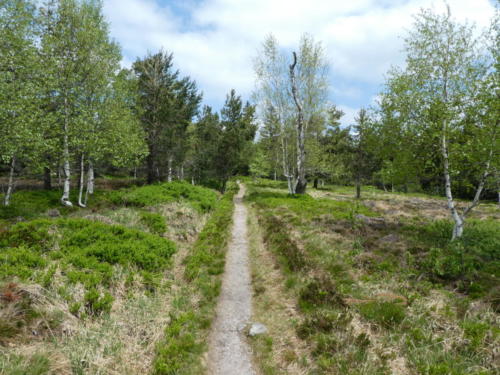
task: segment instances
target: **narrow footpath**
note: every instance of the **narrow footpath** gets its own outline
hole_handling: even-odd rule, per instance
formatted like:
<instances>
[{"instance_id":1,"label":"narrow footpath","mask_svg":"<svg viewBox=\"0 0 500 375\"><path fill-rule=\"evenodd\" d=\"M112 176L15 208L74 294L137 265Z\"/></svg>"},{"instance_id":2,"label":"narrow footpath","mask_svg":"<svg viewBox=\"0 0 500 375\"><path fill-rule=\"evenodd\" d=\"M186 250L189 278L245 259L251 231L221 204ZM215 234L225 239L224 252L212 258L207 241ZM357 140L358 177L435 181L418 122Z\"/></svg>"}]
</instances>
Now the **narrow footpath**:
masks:
<instances>
[{"instance_id":1,"label":"narrow footpath","mask_svg":"<svg viewBox=\"0 0 500 375\"><path fill-rule=\"evenodd\" d=\"M245 339L243 330L249 322L251 315L251 303L252 293L248 254L247 223L247 209L243 202L245 191L244 185L240 184L240 190L234 198L235 207L233 219L232 239L230 243L226 257L226 263L221 292L217 308L217 313L210 339L210 347L208 355L208 369L210 375L256 375L251 359L251 352Z\"/></svg>"}]
</instances>

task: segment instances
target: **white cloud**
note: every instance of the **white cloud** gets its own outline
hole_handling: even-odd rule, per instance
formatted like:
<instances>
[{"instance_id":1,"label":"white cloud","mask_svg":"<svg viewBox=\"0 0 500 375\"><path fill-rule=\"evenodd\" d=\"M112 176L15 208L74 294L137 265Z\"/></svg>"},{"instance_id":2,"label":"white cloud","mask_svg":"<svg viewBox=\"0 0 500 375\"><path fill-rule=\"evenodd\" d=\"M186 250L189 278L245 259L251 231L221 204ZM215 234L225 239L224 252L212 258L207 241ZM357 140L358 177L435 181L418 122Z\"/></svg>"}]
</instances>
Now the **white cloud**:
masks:
<instances>
[{"instance_id":1,"label":"white cloud","mask_svg":"<svg viewBox=\"0 0 500 375\"><path fill-rule=\"evenodd\" d=\"M355 117L356 117L359 110L358 108L354 108L346 105L339 105L338 108L344 112L344 116L341 118L341 122L342 126L349 126L354 124L355 122Z\"/></svg>"},{"instance_id":2,"label":"white cloud","mask_svg":"<svg viewBox=\"0 0 500 375\"><path fill-rule=\"evenodd\" d=\"M218 0L190 1L174 0L177 9L181 8L186 14L175 13L173 8L154 0L104 0L105 13L110 21L112 35L121 43L125 56L125 64L150 51L155 51L162 47L174 53L176 65L180 68L182 73L193 77L204 92L206 101L213 104L223 102L225 95L231 88L248 97L253 87L254 81L252 59L265 36L272 32L284 47L294 48L302 33L308 32L324 44L335 75L342 78L343 84L335 93L337 100L342 100L341 90L345 92L344 99L350 102L358 96L361 105L367 105L374 93L367 93L365 103L359 87L364 84L373 86L382 82L384 74L391 65L403 62L401 37L411 25L412 17L420 8L432 6L441 11L445 6L442 0L358 0L344 1L322 0ZM461 20L467 18L481 27L487 26L494 9L489 0L448 0L454 15ZM350 114L355 109L345 106L344 110ZM356 82L356 86L348 87L349 81Z\"/></svg>"}]
</instances>

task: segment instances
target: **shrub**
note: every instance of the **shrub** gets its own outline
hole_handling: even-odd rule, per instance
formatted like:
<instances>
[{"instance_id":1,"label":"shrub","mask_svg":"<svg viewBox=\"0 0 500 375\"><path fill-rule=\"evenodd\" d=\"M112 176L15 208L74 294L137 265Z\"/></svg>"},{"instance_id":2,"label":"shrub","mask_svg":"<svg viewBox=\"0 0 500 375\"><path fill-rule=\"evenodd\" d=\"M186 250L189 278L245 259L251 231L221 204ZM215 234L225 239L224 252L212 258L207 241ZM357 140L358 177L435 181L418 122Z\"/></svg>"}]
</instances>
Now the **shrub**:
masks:
<instances>
[{"instance_id":1,"label":"shrub","mask_svg":"<svg viewBox=\"0 0 500 375\"><path fill-rule=\"evenodd\" d=\"M110 287L114 276L114 266L119 265L126 269L143 271L151 275L160 273L167 269L170 264L170 259L175 250L174 243L158 236L116 225L109 225L84 219L62 219L52 220L41 219L26 223L18 223L0 235L0 243L3 248L0 252L0 280L16 276L23 280L35 278L45 286L49 286L57 266L51 265L44 273L43 270L50 260L57 259L57 263L70 283L82 283L87 290L83 303L88 315L97 315L110 310L113 300L110 294L99 295L96 290L102 286ZM154 290L156 284L152 281L146 286L150 290ZM68 302L74 302L71 297ZM80 310L75 308L76 313Z\"/></svg>"},{"instance_id":2,"label":"shrub","mask_svg":"<svg viewBox=\"0 0 500 375\"><path fill-rule=\"evenodd\" d=\"M315 278L308 282L301 292L299 298L299 306L305 310L322 306L339 307L344 307L345 303L342 297L338 291L334 283L330 278L323 277L321 278Z\"/></svg>"},{"instance_id":3,"label":"shrub","mask_svg":"<svg viewBox=\"0 0 500 375\"><path fill-rule=\"evenodd\" d=\"M88 314L92 316L100 315L103 313L109 313L114 299L110 294L105 292L102 296L94 287L86 292L84 299L85 308Z\"/></svg>"},{"instance_id":4,"label":"shrub","mask_svg":"<svg viewBox=\"0 0 500 375\"><path fill-rule=\"evenodd\" d=\"M405 317L405 308L400 304L385 301L383 302L375 301L371 301L366 303L358 305L358 309L360 313L365 319L376 323L384 327L389 328L393 326L397 325L401 323Z\"/></svg>"},{"instance_id":5,"label":"shrub","mask_svg":"<svg viewBox=\"0 0 500 375\"><path fill-rule=\"evenodd\" d=\"M151 206L159 204L166 203L183 199L187 201L195 208L202 212L207 212L214 208L217 201L217 195L213 190L198 186L194 186L186 182L180 181L145 186L129 190L123 191L120 197L116 196L113 199L118 200L127 205L142 207Z\"/></svg>"},{"instance_id":6,"label":"shrub","mask_svg":"<svg viewBox=\"0 0 500 375\"><path fill-rule=\"evenodd\" d=\"M161 235L166 232L167 228L164 217L159 214L151 212L141 212L140 214L141 220L148 228L150 232L156 234Z\"/></svg>"},{"instance_id":7,"label":"shrub","mask_svg":"<svg viewBox=\"0 0 500 375\"><path fill-rule=\"evenodd\" d=\"M446 283L456 283L460 290L466 292L473 297L479 297L495 293L495 289L500 281L500 224L493 220L468 220L463 236L460 240L450 241L452 226L452 222L445 220L439 220L423 226L408 226L406 229L413 234L413 252L425 252L425 256L419 256L416 266L426 273L431 280ZM493 299L494 304L497 308L499 304Z\"/></svg>"}]
</instances>

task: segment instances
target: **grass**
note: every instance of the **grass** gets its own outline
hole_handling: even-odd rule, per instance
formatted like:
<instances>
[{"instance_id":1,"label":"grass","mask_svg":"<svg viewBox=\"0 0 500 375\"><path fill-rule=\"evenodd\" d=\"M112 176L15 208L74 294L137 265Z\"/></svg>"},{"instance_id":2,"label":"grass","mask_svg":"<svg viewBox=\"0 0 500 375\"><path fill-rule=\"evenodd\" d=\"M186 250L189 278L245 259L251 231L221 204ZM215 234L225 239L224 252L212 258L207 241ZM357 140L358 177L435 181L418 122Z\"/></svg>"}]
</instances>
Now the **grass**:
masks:
<instances>
[{"instance_id":1,"label":"grass","mask_svg":"<svg viewBox=\"0 0 500 375\"><path fill-rule=\"evenodd\" d=\"M498 222L494 220L468 220L463 237L458 241L450 242L453 224L449 221L444 220L431 222L423 225L407 224L403 229L409 240L409 252L413 265L418 272L423 272L432 281L452 286L474 298L485 297L498 312L500 306L500 291L498 287L500 283L500 230Z\"/></svg>"},{"instance_id":2,"label":"grass","mask_svg":"<svg viewBox=\"0 0 500 375\"><path fill-rule=\"evenodd\" d=\"M153 373L159 375L201 373L203 368L201 357L206 348L210 325L215 313L215 308L221 285L221 275L224 269L226 249L230 234L229 230L233 211L233 205L232 198L237 189L232 182L223 197L219 202L184 262L185 268L184 277L188 284L185 291L178 296L174 303L176 307L170 315L171 322L165 329L163 339L158 343ZM197 297L195 301L185 297L189 290L195 290Z\"/></svg>"},{"instance_id":3,"label":"grass","mask_svg":"<svg viewBox=\"0 0 500 375\"><path fill-rule=\"evenodd\" d=\"M199 186L194 186L184 181L175 181L170 183L161 183L139 187L135 186L114 190L97 190L94 195L90 197L88 207L93 211L126 206L143 208L161 204L182 201L186 202L200 212L206 213L211 211L214 207L219 195L213 190ZM63 207L60 203L61 191L53 189L54 190L36 190L32 191L22 190L15 192L12 197L11 206L0 206L0 220L13 222L38 218L51 209L57 209L63 217L82 210L77 207ZM70 197L73 202L77 202L77 193L74 189Z\"/></svg>"},{"instance_id":4,"label":"grass","mask_svg":"<svg viewBox=\"0 0 500 375\"><path fill-rule=\"evenodd\" d=\"M116 265L132 274L138 273L146 280L158 277L169 268L171 255L175 252L175 245L169 240L120 226L112 226L84 219L38 219L33 221L17 224L0 234L0 280L19 280L23 282L37 282L43 284L45 288L50 288L54 274L59 271L62 275L59 282L83 285L86 291L82 298L77 300L74 296L61 294L73 306L72 311L75 315L85 315L94 316L111 311L113 298L107 290L116 286L119 281L117 278Z\"/></svg>"},{"instance_id":5,"label":"grass","mask_svg":"<svg viewBox=\"0 0 500 375\"><path fill-rule=\"evenodd\" d=\"M171 332L184 328L184 324L193 324L190 335L197 340L198 329L205 330L210 322L210 305L199 316L197 304L191 305L191 296L198 295L214 301L214 291L200 279L205 273L205 264L192 265L192 270L199 269L201 274L193 274L189 284L175 278L171 263L178 248L189 249L210 214L222 215L206 229L205 240L198 243L194 255L206 251L219 254L209 266L211 272L223 262L224 247L220 248L230 219L221 212L232 207L229 199L219 200L219 194L209 189L180 182L144 187L97 191L87 209L59 207L59 191L16 192L12 207L0 208L0 214L4 221L0 230L0 345L4 346L0 352L0 372L24 374L41 373L147 373L159 365L159 343L162 339L162 331ZM182 341L172 353L180 353L176 361L182 366L192 365L186 341ZM47 210L58 208L61 217L48 219ZM178 313L186 307L186 314Z\"/></svg>"},{"instance_id":6,"label":"grass","mask_svg":"<svg viewBox=\"0 0 500 375\"><path fill-rule=\"evenodd\" d=\"M186 182L178 181L174 182L153 185L149 185L137 188L115 192L112 198L113 202L122 203L128 206L146 207L175 201L184 200L188 201L195 208L202 212L207 212L213 209L217 201L217 194L212 190L198 186L194 186Z\"/></svg>"},{"instance_id":7,"label":"grass","mask_svg":"<svg viewBox=\"0 0 500 375\"><path fill-rule=\"evenodd\" d=\"M267 249L275 254L283 276L283 285L294 298L300 314L295 333L310 346L315 373L370 374L412 373L427 374L494 374L498 369L491 359L500 341L496 324L498 320L499 222L491 219L468 220L463 240L451 243L451 223L446 220L431 220L413 215L418 211L406 217L384 216L384 212L371 210L363 201L312 192L313 196L290 196L278 182L249 181L249 200L257 214ZM386 195L373 189L368 192L372 201L382 200L390 210L392 202ZM419 194L419 202L428 206L432 200ZM350 193L344 188L337 193ZM363 217L376 217L370 221Z\"/></svg>"}]
</instances>

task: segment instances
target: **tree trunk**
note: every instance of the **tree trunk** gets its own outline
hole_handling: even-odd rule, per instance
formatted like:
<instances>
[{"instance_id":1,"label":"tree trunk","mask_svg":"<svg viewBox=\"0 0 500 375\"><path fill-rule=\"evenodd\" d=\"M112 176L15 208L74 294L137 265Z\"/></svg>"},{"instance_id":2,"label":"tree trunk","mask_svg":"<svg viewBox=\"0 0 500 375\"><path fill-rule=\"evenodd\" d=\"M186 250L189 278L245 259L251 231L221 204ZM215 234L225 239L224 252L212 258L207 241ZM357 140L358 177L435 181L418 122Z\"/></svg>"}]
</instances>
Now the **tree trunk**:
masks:
<instances>
[{"instance_id":1,"label":"tree trunk","mask_svg":"<svg viewBox=\"0 0 500 375\"><path fill-rule=\"evenodd\" d=\"M319 180L318 178L314 178L313 184L313 188L316 189L318 189L318 184Z\"/></svg>"},{"instance_id":2,"label":"tree trunk","mask_svg":"<svg viewBox=\"0 0 500 375\"><path fill-rule=\"evenodd\" d=\"M180 174L179 178L180 180L184 180L184 166L185 165L181 164L180 169Z\"/></svg>"},{"instance_id":3,"label":"tree trunk","mask_svg":"<svg viewBox=\"0 0 500 375\"><path fill-rule=\"evenodd\" d=\"M169 156L168 159L167 164L168 162L167 169L168 167L167 182L172 182L172 161L173 161L171 156Z\"/></svg>"},{"instance_id":4,"label":"tree trunk","mask_svg":"<svg viewBox=\"0 0 500 375\"><path fill-rule=\"evenodd\" d=\"M78 202L78 206L85 208L86 207L83 201L82 200L83 196L84 184L85 175L84 162L84 155L82 152L80 160L80 172L79 189Z\"/></svg>"},{"instance_id":5,"label":"tree trunk","mask_svg":"<svg viewBox=\"0 0 500 375\"><path fill-rule=\"evenodd\" d=\"M88 183L87 188L90 195L94 194L95 184L95 176L93 164L91 160L89 158L88 165L89 165L88 170Z\"/></svg>"},{"instance_id":6,"label":"tree trunk","mask_svg":"<svg viewBox=\"0 0 500 375\"><path fill-rule=\"evenodd\" d=\"M277 172L275 168L274 173L274 177L273 178L275 182L277 179Z\"/></svg>"},{"instance_id":7,"label":"tree trunk","mask_svg":"<svg viewBox=\"0 0 500 375\"><path fill-rule=\"evenodd\" d=\"M283 173L287 180L289 194L294 194L294 185L293 183L291 174L289 169L287 153L287 144L286 140L282 135L281 141L282 153Z\"/></svg>"},{"instance_id":8,"label":"tree trunk","mask_svg":"<svg viewBox=\"0 0 500 375\"><path fill-rule=\"evenodd\" d=\"M15 165L16 159L14 155L11 159L9 175L7 190L4 197L4 204L5 206L9 206L13 189L14 181Z\"/></svg>"},{"instance_id":9,"label":"tree trunk","mask_svg":"<svg viewBox=\"0 0 500 375\"><path fill-rule=\"evenodd\" d=\"M356 199L360 199L361 197L361 182L359 176L356 179Z\"/></svg>"},{"instance_id":10,"label":"tree trunk","mask_svg":"<svg viewBox=\"0 0 500 375\"><path fill-rule=\"evenodd\" d=\"M295 52L293 52L293 62L290 66L290 75L292 94L297 110L297 153L298 151L297 159L297 169L295 187L295 194L305 194L307 183L305 176L305 136L304 121L302 105L298 97L296 79L294 70L297 63L297 57Z\"/></svg>"},{"instance_id":11,"label":"tree trunk","mask_svg":"<svg viewBox=\"0 0 500 375\"><path fill-rule=\"evenodd\" d=\"M63 163L64 179L63 194L61 198L61 203L65 206L72 207L73 205L71 202L69 197L70 193L70 162L68 132L68 120L69 116L67 112L67 99L65 99L66 111L64 122L63 152Z\"/></svg>"},{"instance_id":12,"label":"tree trunk","mask_svg":"<svg viewBox=\"0 0 500 375\"><path fill-rule=\"evenodd\" d=\"M45 190L49 190L52 188L51 181L51 172L50 168L46 167L44 167L44 188Z\"/></svg>"},{"instance_id":13,"label":"tree trunk","mask_svg":"<svg viewBox=\"0 0 500 375\"><path fill-rule=\"evenodd\" d=\"M147 158L147 182L148 184L152 184L156 179L155 172L155 166L154 159L151 153L151 149L150 152L150 153Z\"/></svg>"},{"instance_id":14,"label":"tree trunk","mask_svg":"<svg viewBox=\"0 0 500 375\"><path fill-rule=\"evenodd\" d=\"M88 196L94 194L94 185L95 181L93 164L91 160L89 159L88 163L87 184L84 202L85 207L86 206L88 201Z\"/></svg>"},{"instance_id":15,"label":"tree trunk","mask_svg":"<svg viewBox=\"0 0 500 375\"><path fill-rule=\"evenodd\" d=\"M62 166L58 165L58 170L57 174L58 182L58 188L60 188L62 184L62 182L61 175L62 175L61 171L61 167Z\"/></svg>"},{"instance_id":16,"label":"tree trunk","mask_svg":"<svg viewBox=\"0 0 500 375\"><path fill-rule=\"evenodd\" d=\"M447 200L447 204L454 222L454 226L452 236L452 240L460 238L463 232L464 220L460 215L456 208L451 189L451 179L449 171L449 162L448 147L446 135L447 126L446 121L443 121L443 132L441 142L444 172L445 184L445 192Z\"/></svg>"}]
</instances>

